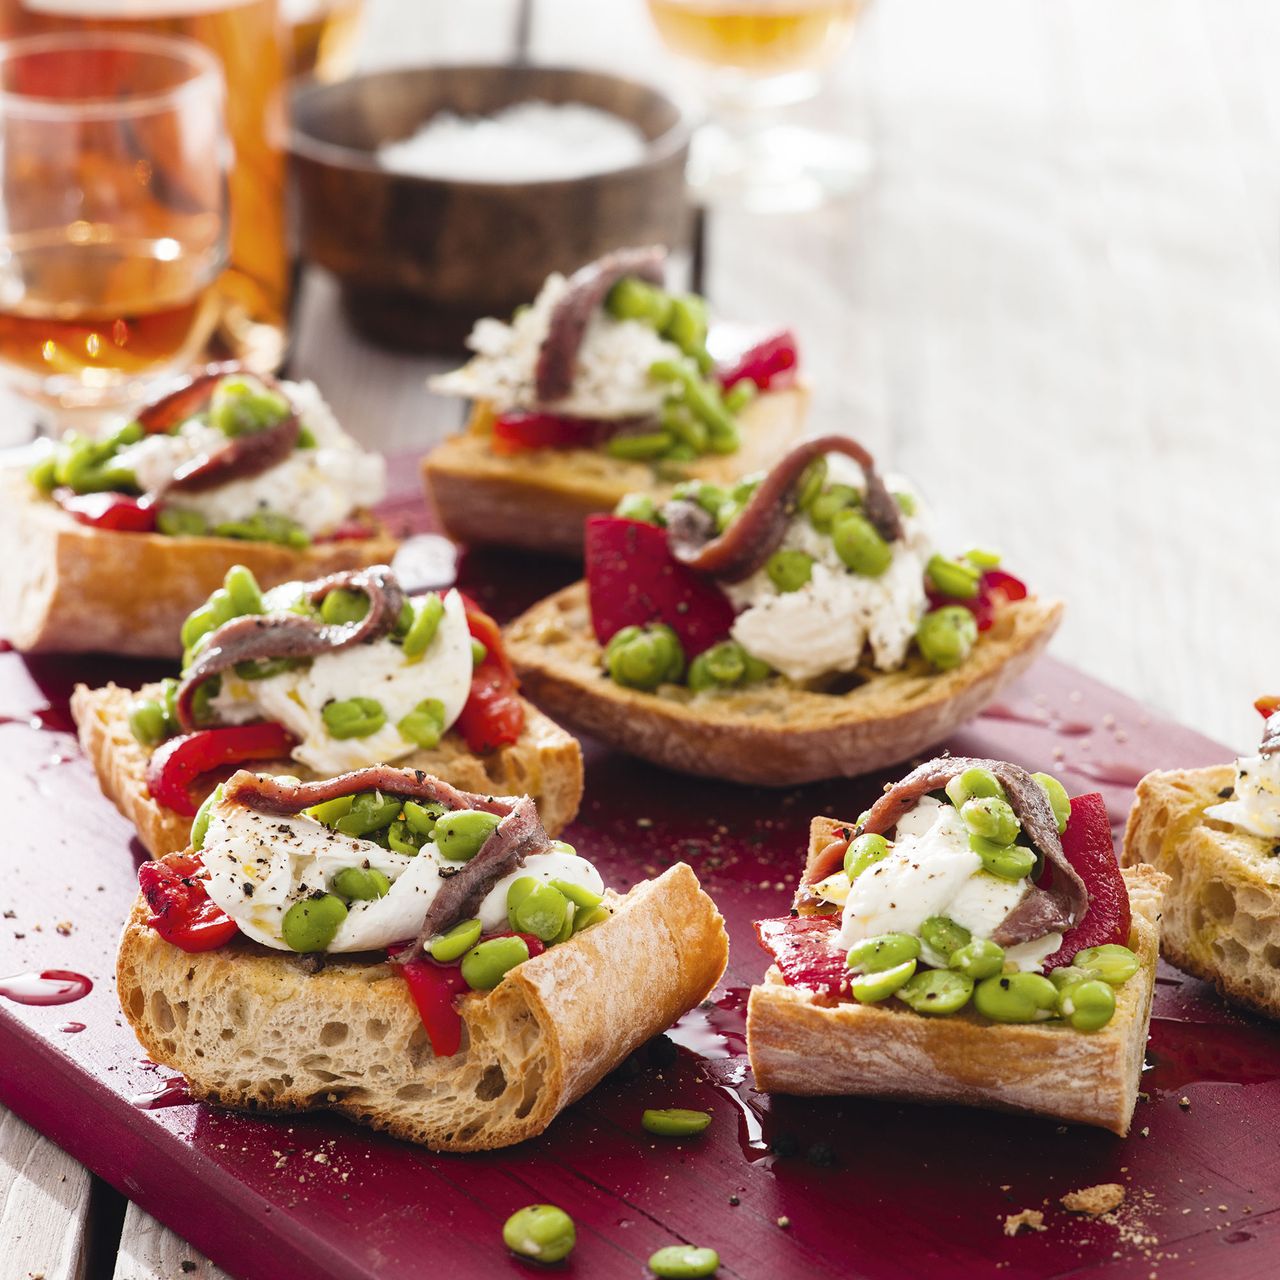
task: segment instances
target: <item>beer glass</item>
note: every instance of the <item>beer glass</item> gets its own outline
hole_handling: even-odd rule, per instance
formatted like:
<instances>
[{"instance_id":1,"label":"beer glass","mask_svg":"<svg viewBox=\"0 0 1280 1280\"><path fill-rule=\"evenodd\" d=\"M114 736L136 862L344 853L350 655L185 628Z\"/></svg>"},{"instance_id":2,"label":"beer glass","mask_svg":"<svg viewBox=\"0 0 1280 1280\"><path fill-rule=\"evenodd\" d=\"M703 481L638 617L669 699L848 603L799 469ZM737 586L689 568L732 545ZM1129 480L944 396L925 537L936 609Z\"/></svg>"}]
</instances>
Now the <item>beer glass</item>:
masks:
<instances>
[{"instance_id":1,"label":"beer glass","mask_svg":"<svg viewBox=\"0 0 1280 1280\"><path fill-rule=\"evenodd\" d=\"M867 144L856 137L777 123L772 117L778 108L804 101L819 92L825 71L846 47L869 0L648 0L650 16L667 48L693 65L713 119L694 136L689 180L704 199L737 203L762 212L813 208L832 195L855 189L869 172L871 157Z\"/></svg>"},{"instance_id":2,"label":"beer glass","mask_svg":"<svg viewBox=\"0 0 1280 1280\"><path fill-rule=\"evenodd\" d=\"M223 76L215 58L194 40L138 34L98 33L24 37L0 43L0 373L15 390L55 410L108 414L145 398L156 380L194 363L219 316L214 285L227 260L229 142L226 135Z\"/></svg>"}]
</instances>

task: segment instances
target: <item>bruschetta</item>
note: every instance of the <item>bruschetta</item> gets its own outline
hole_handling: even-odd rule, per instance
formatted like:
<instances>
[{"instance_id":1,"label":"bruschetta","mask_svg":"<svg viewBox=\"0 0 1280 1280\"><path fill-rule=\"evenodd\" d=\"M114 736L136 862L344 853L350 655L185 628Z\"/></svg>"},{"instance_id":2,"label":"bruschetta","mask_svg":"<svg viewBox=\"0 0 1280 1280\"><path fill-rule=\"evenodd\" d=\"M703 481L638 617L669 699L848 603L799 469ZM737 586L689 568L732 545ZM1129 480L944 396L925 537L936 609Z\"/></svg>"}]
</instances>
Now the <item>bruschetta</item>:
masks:
<instances>
[{"instance_id":1,"label":"bruschetta","mask_svg":"<svg viewBox=\"0 0 1280 1280\"><path fill-rule=\"evenodd\" d=\"M620 895L606 889L594 865L548 834L531 799L465 793L421 772L378 767L308 784L240 771L230 778L193 829L191 848L139 869L141 894L121 940L116 979L122 1009L151 1059L184 1073L195 1098L224 1106L260 1110L330 1109L436 1150L473 1151L507 1146L536 1135L632 1051L709 995L726 967L727 940L721 916L684 862Z\"/></svg>"},{"instance_id":2,"label":"bruschetta","mask_svg":"<svg viewBox=\"0 0 1280 1280\"><path fill-rule=\"evenodd\" d=\"M116 686L76 687L71 702L80 737L104 792L135 825L146 850L156 857L186 848L192 817L220 779L248 760L267 772L314 779L377 763L394 762L436 774L457 787L536 796L546 826L556 834L575 814L582 793L582 757L577 741L520 698L497 624L457 590L408 597L387 565L337 574L313 581L285 583L264 593L245 566L234 566L221 587L180 625L183 666L178 676L135 692Z\"/></svg>"},{"instance_id":3,"label":"bruschetta","mask_svg":"<svg viewBox=\"0 0 1280 1280\"><path fill-rule=\"evenodd\" d=\"M936 551L920 500L904 480L887 484L867 451L847 437L827 436L798 445L766 475L747 478L728 489L693 481L660 505L642 494L626 499L616 515L592 517L586 530L586 580L541 601L509 626L508 649L529 697L549 713L648 760L679 771L762 785L782 786L836 776L850 776L902 761L937 743L981 709L1044 648L1062 616L1059 602L1036 598L988 552L974 551L952 560Z\"/></svg>"},{"instance_id":4,"label":"bruschetta","mask_svg":"<svg viewBox=\"0 0 1280 1280\"><path fill-rule=\"evenodd\" d=\"M1140 783L1125 831L1123 861L1130 866L1149 864L1170 876L1161 941L1165 956L1178 968L1214 984L1225 998L1270 1018L1280 1018L1280 698L1261 698L1256 705L1266 720L1259 751L1229 764L1199 769L1149 773Z\"/></svg>"},{"instance_id":5,"label":"bruschetta","mask_svg":"<svg viewBox=\"0 0 1280 1280\"><path fill-rule=\"evenodd\" d=\"M584 518L610 510L631 490L662 498L680 480L696 478L723 485L770 463L801 435L807 396L797 379L798 352L792 333L708 324L706 303L697 295L674 295L663 289L664 253L656 248L616 252L568 277L551 275L534 302L508 321L482 319L468 340L475 356L460 369L431 380L432 390L471 399L472 412L466 429L431 452L422 465L427 488L447 534L462 542L499 544L580 556Z\"/></svg>"},{"instance_id":6,"label":"bruschetta","mask_svg":"<svg viewBox=\"0 0 1280 1280\"><path fill-rule=\"evenodd\" d=\"M1104 802L1096 793L1069 799L1060 782L1001 761L944 757L925 762L891 787L855 822L813 819L808 857L792 915L756 922L759 940L774 962L763 983L752 988L748 1008L748 1050L757 1088L767 1092L808 1095L860 1095L1018 1110L1127 1133L1136 1101L1153 999L1161 896L1168 877L1149 867L1119 870Z\"/></svg>"},{"instance_id":7,"label":"bruschetta","mask_svg":"<svg viewBox=\"0 0 1280 1280\"><path fill-rule=\"evenodd\" d=\"M246 564L266 587L390 560L397 543L369 511L385 494L385 465L381 456L364 451L342 430L313 383L275 382L219 367L142 410L134 420L102 440L71 434L42 446L32 467L0 469L0 546L8 550L0 574L0 625L12 646L23 651L97 651L139 656L177 657L180 622L216 586L234 563Z\"/></svg>"}]
</instances>

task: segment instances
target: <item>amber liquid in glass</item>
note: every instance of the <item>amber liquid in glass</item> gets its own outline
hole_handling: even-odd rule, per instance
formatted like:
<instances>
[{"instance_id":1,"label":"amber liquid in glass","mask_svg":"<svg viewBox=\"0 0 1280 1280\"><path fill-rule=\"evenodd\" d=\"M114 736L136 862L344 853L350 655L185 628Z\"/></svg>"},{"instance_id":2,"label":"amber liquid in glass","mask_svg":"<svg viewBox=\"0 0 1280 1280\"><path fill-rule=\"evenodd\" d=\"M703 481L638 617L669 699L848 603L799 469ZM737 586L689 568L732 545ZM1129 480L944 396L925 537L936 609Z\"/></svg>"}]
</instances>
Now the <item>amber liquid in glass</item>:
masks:
<instances>
[{"instance_id":1,"label":"amber liquid in glass","mask_svg":"<svg viewBox=\"0 0 1280 1280\"><path fill-rule=\"evenodd\" d=\"M650 13L663 41L673 52L716 68L730 68L756 75L771 76L821 68L843 49L867 0L737 0L649 0Z\"/></svg>"},{"instance_id":2,"label":"amber liquid in glass","mask_svg":"<svg viewBox=\"0 0 1280 1280\"><path fill-rule=\"evenodd\" d=\"M217 286L218 309L211 337L210 358L238 358L265 372L276 368L284 357L291 274L286 239L283 86L288 70L285 34L275 0L0 0L0 37L57 32L121 31L183 36L197 40L211 50L223 65L227 86L227 122L236 154L230 180L230 259Z\"/></svg>"},{"instance_id":3,"label":"amber liquid in glass","mask_svg":"<svg viewBox=\"0 0 1280 1280\"><path fill-rule=\"evenodd\" d=\"M73 377L87 387L109 388L157 369L188 363L206 342L218 314L218 301L207 257L194 261L181 255L172 239L118 241L105 229L75 223L66 234L13 238L0 262L0 359L14 371L16 384L37 386L52 374Z\"/></svg>"},{"instance_id":4,"label":"amber liquid in glass","mask_svg":"<svg viewBox=\"0 0 1280 1280\"><path fill-rule=\"evenodd\" d=\"M291 38L292 70L295 75L314 75L317 80L328 81L340 79L349 74L354 63L363 0L294 0L286 9Z\"/></svg>"}]
</instances>

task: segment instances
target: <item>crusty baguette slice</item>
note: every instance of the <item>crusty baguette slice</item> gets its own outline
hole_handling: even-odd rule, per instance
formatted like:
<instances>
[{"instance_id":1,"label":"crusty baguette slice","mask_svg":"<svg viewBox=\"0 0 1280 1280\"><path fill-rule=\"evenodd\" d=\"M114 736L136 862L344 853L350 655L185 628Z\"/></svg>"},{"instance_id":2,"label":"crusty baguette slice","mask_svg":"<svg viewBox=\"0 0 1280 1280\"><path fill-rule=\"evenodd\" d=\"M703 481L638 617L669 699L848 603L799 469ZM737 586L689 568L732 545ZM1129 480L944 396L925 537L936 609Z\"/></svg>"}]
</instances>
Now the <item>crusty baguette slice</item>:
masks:
<instances>
[{"instance_id":1,"label":"crusty baguette slice","mask_svg":"<svg viewBox=\"0 0 1280 1280\"><path fill-rule=\"evenodd\" d=\"M1117 1010L1111 1022L1098 1032L1078 1032L1060 1022L1025 1025L993 1025L970 1010L934 1019L914 1012L892 999L880 1005L818 1004L808 993L786 986L775 966L750 993L747 1024L748 1050L757 1088L767 1092L807 1095L864 1095L920 1102L961 1104L1035 1113L1064 1121L1098 1126L1126 1135L1136 1102L1148 1031L1158 952L1160 901L1168 878L1149 866L1124 871L1133 913L1130 942L1142 962L1140 971L1117 991ZM837 822L822 818L814 822L810 850L829 841Z\"/></svg>"},{"instance_id":2,"label":"crusty baguette slice","mask_svg":"<svg viewBox=\"0 0 1280 1280\"><path fill-rule=\"evenodd\" d=\"M1176 967L1214 984L1224 997L1271 1018L1280 1017L1280 842L1250 836L1203 816L1205 808L1217 802L1220 791L1234 784L1234 766L1225 764L1201 769L1150 773L1140 782L1125 831L1122 861L1127 865L1149 864L1171 877L1160 941L1165 955Z\"/></svg>"},{"instance_id":3,"label":"crusty baguette slice","mask_svg":"<svg viewBox=\"0 0 1280 1280\"><path fill-rule=\"evenodd\" d=\"M463 790L506 795L531 795L537 802L546 831L555 836L576 814L583 791L583 757L577 740L532 706L525 702L525 728L518 742L485 755L474 755L456 733L447 733L438 748L418 751L395 764L428 772ZM146 785L146 771L150 752L134 738L127 720L131 700L158 692L151 686L140 693L111 684L95 689L79 684L70 699L82 749L91 761L103 792L136 827L142 844L154 858L184 849L188 844L191 821L154 801ZM290 774L309 781L319 776L294 760L252 763L254 771Z\"/></svg>"},{"instance_id":4,"label":"crusty baguette slice","mask_svg":"<svg viewBox=\"0 0 1280 1280\"><path fill-rule=\"evenodd\" d=\"M145 924L147 911L140 899L123 934L116 972L121 1006L151 1059L184 1073L196 1098L231 1107L273 1111L327 1108L437 1150L472 1151L508 1146L541 1133L562 1109L580 1097L642 1042L659 1033L710 993L726 967L727 939L722 918L687 864L679 863L620 897L608 894L612 917L516 968L493 992L463 997L464 1045L455 1057L436 1059L404 981L379 959L335 958L316 974L308 973L298 959L245 941L210 953L188 954L166 943Z\"/></svg>"},{"instance_id":5,"label":"crusty baguette slice","mask_svg":"<svg viewBox=\"0 0 1280 1280\"><path fill-rule=\"evenodd\" d=\"M938 742L971 717L1026 668L1045 646L1061 619L1062 603L1031 598L1005 606L965 663L951 672L937 673L915 658L901 671L876 675L843 695L810 692L777 680L739 690L694 693L670 686L656 695L632 690L601 677L601 652L591 627L585 583L577 583L536 604L507 628L505 644L528 696L553 715L649 761L682 772L765 786L786 786L826 778L857 775L907 759Z\"/></svg>"},{"instance_id":6,"label":"crusty baguette slice","mask_svg":"<svg viewBox=\"0 0 1280 1280\"><path fill-rule=\"evenodd\" d=\"M809 392L802 386L762 395L741 413L742 446L734 455L709 455L679 467L679 473L657 483L650 464L614 459L594 449L541 449L503 458L490 447L492 411L485 403L476 404L466 430L445 440L421 461L427 491L446 533L456 541L513 546L580 557L584 522L590 514L612 511L625 493L639 491L665 496L677 480L690 477L723 484L772 465L803 435Z\"/></svg>"},{"instance_id":7,"label":"crusty baguette slice","mask_svg":"<svg viewBox=\"0 0 1280 1280\"><path fill-rule=\"evenodd\" d=\"M247 565L264 588L391 560L399 544L383 529L373 538L320 543L301 549L235 539L102 531L85 526L34 493L21 470L0 469L0 543L7 560L0 572L0 625L11 644L20 651L106 652L134 656L180 657L180 628L185 616L221 585L228 568L237 563Z\"/></svg>"}]
</instances>

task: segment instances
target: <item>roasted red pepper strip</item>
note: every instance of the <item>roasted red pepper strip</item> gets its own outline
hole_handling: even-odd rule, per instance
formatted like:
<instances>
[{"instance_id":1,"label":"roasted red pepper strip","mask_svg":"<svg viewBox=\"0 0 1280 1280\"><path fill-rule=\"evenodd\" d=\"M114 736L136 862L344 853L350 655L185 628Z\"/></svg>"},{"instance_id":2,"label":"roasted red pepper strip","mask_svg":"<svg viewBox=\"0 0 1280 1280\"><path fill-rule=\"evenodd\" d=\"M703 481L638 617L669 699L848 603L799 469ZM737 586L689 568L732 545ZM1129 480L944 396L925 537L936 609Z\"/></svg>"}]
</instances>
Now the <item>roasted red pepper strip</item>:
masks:
<instances>
[{"instance_id":1,"label":"roasted red pepper strip","mask_svg":"<svg viewBox=\"0 0 1280 1280\"><path fill-rule=\"evenodd\" d=\"M663 621L675 631L689 659L727 637L735 615L729 599L716 584L683 565L671 555L665 530L647 523L610 516L594 516L587 519L585 533L585 568L590 610L597 640L603 645L623 627Z\"/></svg>"},{"instance_id":2,"label":"roasted red pepper strip","mask_svg":"<svg viewBox=\"0 0 1280 1280\"><path fill-rule=\"evenodd\" d=\"M954 604L964 607L972 611L980 631L987 631L993 624L996 611L1001 604L1027 598L1028 592L1026 585L1017 577L1001 569L991 569L984 572L980 578L978 595L971 598L949 597L935 591L926 583L926 589L931 609Z\"/></svg>"},{"instance_id":3,"label":"roasted red pepper strip","mask_svg":"<svg viewBox=\"0 0 1280 1280\"><path fill-rule=\"evenodd\" d=\"M79 495L69 488L58 488L52 495L60 507L80 523L102 530L125 532L153 532L156 527L156 509L148 497L138 498L114 492L101 492Z\"/></svg>"},{"instance_id":4,"label":"roasted red pepper strip","mask_svg":"<svg viewBox=\"0 0 1280 1280\"><path fill-rule=\"evenodd\" d=\"M400 967L425 1028L435 1057L450 1057L457 1053L461 1045L462 1019L456 1007L456 999L470 990L461 974L460 962L444 966L425 957L404 963ZM532 935L508 932L486 935L485 941L492 937L520 936L526 942L531 958L545 951L544 943ZM387 949L393 957L405 944L398 944Z\"/></svg>"},{"instance_id":5,"label":"roasted red pepper strip","mask_svg":"<svg viewBox=\"0 0 1280 1280\"><path fill-rule=\"evenodd\" d=\"M239 933L236 923L210 899L201 876L203 865L199 857L191 854L175 853L156 861L145 863L139 868L138 877L140 889L152 913L147 922L166 941L188 952L208 951L224 945Z\"/></svg>"},{"instance_id":6,"label":"roasted red pepper strip","mask_svg":"<svg viewBox=\"0 0 1280 1280\"><path fill-rule=\"evenodd\" d=\"M1128 892L1115 854L1111 823L1102 796L1097 792L1072 798L1068 824L1061 838L1064 854L1083 881L1088 891L1088 906L1082 920L1064 936L1062 947L1045 961L1045 971L1069 964L1077 952L1086 948L1110 943L1128 945L1131 925L1131 911Z\"/></svg>"},{"instance_id":7,"label":"roasted red pepper strip","mask_svg":"<svg viewBox=\"0 0 1280 1280\"><path fill-rule=\"evenodd\" d=\"M539 412L511 412L495 416L492 426L492 448L495 453L506 456L540 448L589 448L597 444L614 430L618 424Z\"/></svg>"},{"instance_id":8,"label":"roasted red pepper strip","mask_svg":"<svg viewBox=\"0 0 1280 1280\"><path fill-rule=\"evenodd\" d=\"M487 647L485 659L473 672L470 694L457 720L457 727L472 752L483 752L516 742L524 728L525 712L517 692L518 686L513 669L503 647L501 633L496 621L464 595L468 624L471 634Z\"/></svg>"},{"instance_id":9,"label":"roasted red pepper strip","mask_svg":"<svg viewBox=\"0 0 1280 1280\"><path fill-rule=\"evenodd\" d=\"M1280 711L1280 695L1269 695L1258 698L1254 704L1255 708L1265 720Z\"/></svg>"},{"instance_id":10,"label":"roasted red pepper strip","mask_svg":"<svg viewBox=\"0 0 1280 1280\"><path fill-rule=\"evenodd\" d=\"M847 950L839 946L836 940L841 922L839 914L766 919L753 923L759 943L774 959L787 985L808 990L825 999L833 1001L848 994Z\"/></svg>"},{"instance_id":11,"label":"roasted red pepper strip","mask_svg":"<svg viewBox=\"0 0 1280 1280\"><path fill-rule=\"evenodd\" d=\"M727 390L740 381L751 380L761 390L774 390L793 385L796 379L799 357L797 339L791 330L782 330L756 342L735 356L717 371L717 377L723 388Z\"/></svg>"},{"instance_id":12,"label":"roasted red pepper strip","mask_svg":"<svg viewBox=\"0 0 1280 1280\"><path fill-rule=\"evenodd\" d=\"M458 965L440 965L428 959L416 959L399 966L428 1035L433 1053L438 1057L450 1057L457 1053L461 1045L462 1019L455 1006L456 998L469 990Z\"/></svg>"},{"instance_id":13,"label":"roasted red pepper strip","mask_svg":"<svg viewBox=\"0 0 1280 1280\"><path fill-rule=\"evenodd\" d=\"M166 741L151 755L147 768L147 782L152 797L160 804L184 816L194 816L198 807L190 792L191 786L199 776L212 770L253 760L286 760L298 740L275 721L201 730Z\"/></svg>"}]
</instances>

